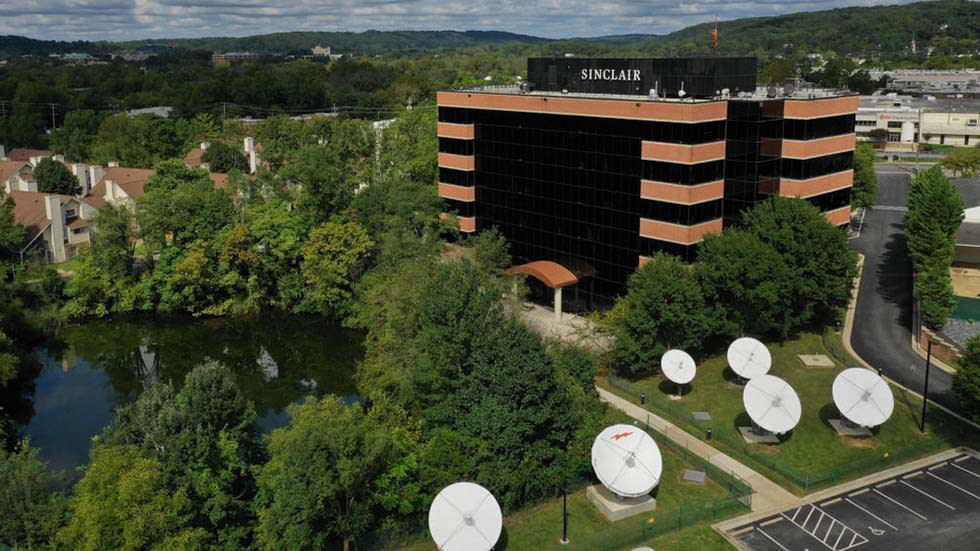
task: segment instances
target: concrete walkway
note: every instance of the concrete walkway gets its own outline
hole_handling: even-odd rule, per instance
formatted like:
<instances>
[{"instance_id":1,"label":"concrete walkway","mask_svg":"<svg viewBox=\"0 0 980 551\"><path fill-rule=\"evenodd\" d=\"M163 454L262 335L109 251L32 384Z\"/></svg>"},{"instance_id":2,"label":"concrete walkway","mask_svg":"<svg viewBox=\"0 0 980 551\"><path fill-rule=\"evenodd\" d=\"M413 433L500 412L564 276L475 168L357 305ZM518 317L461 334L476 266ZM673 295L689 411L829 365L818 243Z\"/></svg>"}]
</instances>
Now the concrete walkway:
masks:
<instances>
[{"instance_id":1,"label":"concrete walkway","mask_svg":"<svg viewBox=\"0 0 980 551\"><path fill-rule=\"evenodd\" d=\"M690 452L706 460L712 465L725 471L733 473L753 486L752 512L767 512L785 509L799 502L799 498L757 472L691 435L665 419L623 398L604 389L597 387L600 398L629 416L650 426Z\"/></svg>"}]
</instances>

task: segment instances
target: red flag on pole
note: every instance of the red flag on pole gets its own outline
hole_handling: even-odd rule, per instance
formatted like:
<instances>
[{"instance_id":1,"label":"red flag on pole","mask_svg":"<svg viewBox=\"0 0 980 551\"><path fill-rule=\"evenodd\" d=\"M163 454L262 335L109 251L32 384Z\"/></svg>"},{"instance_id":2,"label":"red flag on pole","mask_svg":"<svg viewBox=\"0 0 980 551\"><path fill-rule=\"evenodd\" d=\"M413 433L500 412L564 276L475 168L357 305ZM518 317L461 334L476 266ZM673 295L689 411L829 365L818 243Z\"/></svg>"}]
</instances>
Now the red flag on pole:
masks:
<instances>
[{"instance_id":1,"label":"red flag on pole","mask_svg":"<svg viewBox=\"0 0 980 551\"><path fill-rule=\"evenodd\" d=\"M712 38L713 49L717 50L718 46L718 36L717 19L715 16L714 27L711 34Z\"/></svg>"}]
</instances>

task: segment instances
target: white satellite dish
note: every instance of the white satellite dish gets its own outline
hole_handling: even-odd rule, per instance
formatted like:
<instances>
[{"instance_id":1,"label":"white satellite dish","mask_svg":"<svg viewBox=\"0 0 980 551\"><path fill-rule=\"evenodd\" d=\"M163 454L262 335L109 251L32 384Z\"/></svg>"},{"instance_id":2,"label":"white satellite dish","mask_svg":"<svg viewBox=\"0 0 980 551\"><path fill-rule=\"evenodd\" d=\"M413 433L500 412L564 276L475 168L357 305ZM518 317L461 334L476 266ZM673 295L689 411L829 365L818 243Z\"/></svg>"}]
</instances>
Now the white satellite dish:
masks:
<instances>
[{"instance_id":1,"label":"white satellite dish","mask_svg":"<svg viewBox=\"0 0 980 551\"><path fill-rule=\"evenodd\" d=\"M800 400L793 388L785 381L773 375L763 375L750 379L743 391L743 405L754 423L763 429L775 434L783 434L793 429L800 420L802 409Z\"/></svg>"},{"instance_id":2,"label":"white satellite dish","mask_svg":"<svg viewBox=\"0 0 980 551\"><path fill-rule=\"evenodd\" d=\"M671 349L664 353L661 359L661 369L665 376L671 381L678 384L686 384L692 381L696 373L696 364L693 358L689 354L682 350L676 349Z\"/></svg>"},{"instance_id":3,"label":"white satellite dish","mask_svg":"<svg viewBox=\"0 0 980 551\"><path fill-rule=\"evenodd\" d=\"M766 374L770 369L772 362L771 354L763 343L753 338L743 337L732 342L727 351L727 358L729 366L739 377L750 380L756 377Z\"/></svg>"},{"instance_id":4,"label":"white satellite dish","mask_svg":"<svg viewBox=\"0 0 980 551\"><path fill-rule=\"evenodd\" d=\"M834 402L843 417L857 425L868 428L879 426L889 419L893 411L894 405L894 397L888 384L878 374L863 368L849 368L838 374L833 383L832 391Z\"/></svg>"},{"instance_id":5,"label":"white satellite dish","mask_svg":"<svg viewBox=\"0 0 980 551\"><path fill-rule=\"evenodd\" d=\"M443 551L490 551L499 539L502 529L502 515L500 507L491 493L480 485L469 482L459 482L446 486L435 498L429 510L429 527L430 533L438 548Z\"/></svg>"},{"instance_id":6,"label":"white satellite dish","mask_svg":"<svg viewBox=\"0 0 980 551\"><path fill-rule=\"evenodd\" d=\"M618 424L606 428L596 438L592 447L592 464L595 472L601 483L614 494L627 498L639 497L649 494L659 482L663 467L663 461L659 448L654 440L643 429L625 424Z\"/></svg>"}]
</instances>

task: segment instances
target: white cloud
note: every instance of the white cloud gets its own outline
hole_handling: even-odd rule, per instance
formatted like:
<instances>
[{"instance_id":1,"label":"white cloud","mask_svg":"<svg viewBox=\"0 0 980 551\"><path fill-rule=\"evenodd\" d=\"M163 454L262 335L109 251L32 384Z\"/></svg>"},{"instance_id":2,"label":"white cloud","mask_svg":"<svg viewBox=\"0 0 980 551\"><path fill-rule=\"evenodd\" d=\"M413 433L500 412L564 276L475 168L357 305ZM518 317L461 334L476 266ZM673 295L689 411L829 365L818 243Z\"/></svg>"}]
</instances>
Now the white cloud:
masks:
<instances>
[{"instance_id":1,"label":"white cloud","mask_svg":"<svg viewBox=\"0 0 980 551\"><path fill-rule=\"evenodd\" d=\"M760 0L754 1L694 0L543 0L536 2L513 0L101 0L0 0L0 34L16 34L46 39L121 40L144 38L172 38L210 36L239 36L284 31L439 30L501 30L556 38L631 33L667 33L689 25L713 20L716 16L722 20L860 5L867 6L881 4L881 0Z\"/></svg>"}]
</instances>

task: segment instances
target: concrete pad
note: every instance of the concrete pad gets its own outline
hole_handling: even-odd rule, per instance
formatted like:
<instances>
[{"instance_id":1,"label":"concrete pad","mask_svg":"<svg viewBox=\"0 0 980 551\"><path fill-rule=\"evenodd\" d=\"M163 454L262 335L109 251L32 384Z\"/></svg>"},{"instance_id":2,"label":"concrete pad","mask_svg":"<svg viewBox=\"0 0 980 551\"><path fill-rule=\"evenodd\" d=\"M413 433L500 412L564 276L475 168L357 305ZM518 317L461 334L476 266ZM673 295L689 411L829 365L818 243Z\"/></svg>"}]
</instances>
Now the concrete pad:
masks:
<instances>
[{"instance_id":1,"label":"concrete pad","mask_svg":"<svg viewBox=\"0 0 980 551\"><path fill-rule=\"evenodd\" d=\"M708 412L700 411L695 411L691 413L691 414L694 421L711 421L711 416Z\"/></svg>"},{"instance_id":2,"label":"concrete pad","mask_svg":"<svg viewBox=\"0 0 980 551\"><path fill-rule=\"evenodd\" d=\"M652 511L656 509L656 500L648 495L635 498L621 498L610 491L602 485L592 485L587 488L586 496L609 521L616 521L643 513Z\"/></svg>"},{"instance_id":3,"label":"concrete pad","mask_svg":"<svg viewBox=\"0 0 980 551\"><path fill-rule=\"evenodd\" d=\"M774 434L766 432L758 432L752 427L738 427L738 429L745 441L752 444L778 444L780 439Z\"/></svg>"},{"instance_id":4,"label":"concrete pad","mask_svg":"<svg viewBox=\"0 0 980 551\"><path fill-rule=\"evenodd\" d=\"M834 368L835 366L834 362L826 355L819 354L817 355L798 355L798 357L804 366L808 368Z\"/></svg>"},{"instance_id":5,"label":"concrete pad","mask_svg":"<svg viewBox=\"0 0 980 551\"><path fill-rule=\"evenodd\" d=\"M700 485L704 485L706 482L706 472L697 470L685 469L683 473L682 480L685 482L687 482Z\"/></svg>"},{"instance_id":6,"label":"concrete pad","mask_svg":"<svg viewBox=\"0 0 980 551\"><path fill-rule=\"evenodd\" d=\"M872 432L866 428L849 423L841 419L830 419L828 421L838 434L842 436L861 438L869 438L873 436Z\"/></svg>"}]
</instances>

